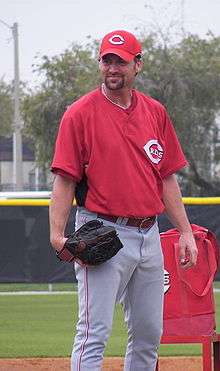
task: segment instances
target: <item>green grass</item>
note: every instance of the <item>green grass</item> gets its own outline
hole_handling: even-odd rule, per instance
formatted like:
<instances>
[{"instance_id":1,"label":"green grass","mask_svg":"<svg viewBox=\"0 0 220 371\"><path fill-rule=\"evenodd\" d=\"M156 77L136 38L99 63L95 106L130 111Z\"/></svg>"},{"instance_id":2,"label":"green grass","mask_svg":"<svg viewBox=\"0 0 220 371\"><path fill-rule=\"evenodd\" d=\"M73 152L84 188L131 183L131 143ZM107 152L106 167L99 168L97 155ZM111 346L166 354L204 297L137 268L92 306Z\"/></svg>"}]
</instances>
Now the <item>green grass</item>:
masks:
<instances>
[{"instance_id":1,"label":"green grass","mask_svg":"<svg viewBox=\"0 0 220 371\"><path fill-rule=\"evenodd\" d=\"M69 356L71 352L72 343L75 332L75 326L77 319L77 296L74 292L72 295L54 295L0 296L0 357L10 358L19 357L62 357ZM105 356L123 356L125 351L127 338L125 326L121 307L118 304L115 311L112 333L106 348ZM201 354L201 347L198 345L161 345L160 350L160 355L197 355ZM216 310L217 328L220 332L220 294L216 294Z\"/></svg>"},{"instance_id":2,"label":"green grass","mask_svg":"<svg viewBox=\"0 0 220 371\"><path fill-rule=\"evenodd\" d=\"M0 357L25 357L67 356L70 352L73 330L73 324L76 323L77 311L77 306L76 295L45 295L37 296L4 296L0 297L0 309L1 313L0 322Z\"/></svg>"}]
</instances>

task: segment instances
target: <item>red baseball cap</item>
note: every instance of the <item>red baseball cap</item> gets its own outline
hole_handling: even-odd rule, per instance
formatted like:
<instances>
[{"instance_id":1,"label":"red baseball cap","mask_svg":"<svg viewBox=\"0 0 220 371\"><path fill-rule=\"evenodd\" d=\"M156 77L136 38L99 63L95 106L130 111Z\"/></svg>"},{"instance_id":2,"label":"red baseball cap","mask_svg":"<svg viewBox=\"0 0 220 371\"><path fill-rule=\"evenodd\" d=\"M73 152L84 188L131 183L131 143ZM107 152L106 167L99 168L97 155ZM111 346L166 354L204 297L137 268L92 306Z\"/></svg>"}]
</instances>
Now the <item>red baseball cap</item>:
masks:
<instances>
[{"instance_id":1,"label":"red baseball cap","mask_svg":"<svg viewBox=\"0 0 220 371\"><path fill-rule=\"evenodd\" d=\"M140 55L141 55L142 50L141 45L134 35L132 33L122 30L117 30L111 32L104 36L100 46L99 55L100 58L107 54L115 54L117 55L124 60L128 62L131 62L134 58L135 56Z\"/></svg>"}]
</instances>

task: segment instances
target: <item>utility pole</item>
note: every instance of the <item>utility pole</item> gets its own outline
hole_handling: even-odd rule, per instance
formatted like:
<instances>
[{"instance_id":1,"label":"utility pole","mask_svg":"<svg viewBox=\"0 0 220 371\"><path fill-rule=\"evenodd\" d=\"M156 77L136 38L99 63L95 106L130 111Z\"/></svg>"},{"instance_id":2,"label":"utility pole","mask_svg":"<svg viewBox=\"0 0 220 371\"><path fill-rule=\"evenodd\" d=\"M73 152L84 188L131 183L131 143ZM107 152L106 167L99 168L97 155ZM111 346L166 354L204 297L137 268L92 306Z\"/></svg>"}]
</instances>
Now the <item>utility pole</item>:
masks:
<instances>
[{"instance_id":1,"label":"utility pole","mask_svg":"<svg viewBox=\"0 0 220 371\"><path fill-rule=\"evenodd\" d=\"M14 43L14 110L13 133L13 184L14 190L19 190L19 191L23 190L23 172L22 165L23 167L22 158L22 144L21 125L20 108L19 85L19 58L18 35L18 24L14 23L12 27L3 21L1 19L0 22L10 29L12 32Z\"/></svg>"},{"instance_id":2,"label":"utility pole","mask_svg":"<svg viewBox=\"0 0 220 371\"><path fill-rule=\"evenodd\" d=\"M23 190L23 186L22 151L22 146L21 123L20 110L19 87L19 69L18 34L18 24L14 22L12 29L13 36L14 40L14 121L13 144L13 183L16 189L20 191Z\"/></svg>"}]
</instances>

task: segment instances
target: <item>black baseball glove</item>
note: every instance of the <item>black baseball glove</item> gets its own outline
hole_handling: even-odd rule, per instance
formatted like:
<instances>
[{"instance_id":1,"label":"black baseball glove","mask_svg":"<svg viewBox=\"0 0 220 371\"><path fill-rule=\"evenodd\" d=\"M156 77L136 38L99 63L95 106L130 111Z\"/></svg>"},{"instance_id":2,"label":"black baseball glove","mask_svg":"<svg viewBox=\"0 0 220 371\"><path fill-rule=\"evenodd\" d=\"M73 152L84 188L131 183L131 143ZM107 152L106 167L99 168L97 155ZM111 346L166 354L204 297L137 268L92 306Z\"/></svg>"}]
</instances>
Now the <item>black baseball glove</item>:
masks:
<instances>
[{"instance_id":1,"label":"black baseball glove","mask_svg":"<svg viewBox=\"0 0 220 371\"><path fill-rule=\"evenodd\" d=\"M91 220L85 224L76 231L69 235L61 251L56 252L57 257L61 260L69 262L77 261L79 264L95 266L100 264L106 261L114 256L123 246L120 240L114 227L110 226L105 226L101 221L97 220Z\"/></svg>"}]
</instances>

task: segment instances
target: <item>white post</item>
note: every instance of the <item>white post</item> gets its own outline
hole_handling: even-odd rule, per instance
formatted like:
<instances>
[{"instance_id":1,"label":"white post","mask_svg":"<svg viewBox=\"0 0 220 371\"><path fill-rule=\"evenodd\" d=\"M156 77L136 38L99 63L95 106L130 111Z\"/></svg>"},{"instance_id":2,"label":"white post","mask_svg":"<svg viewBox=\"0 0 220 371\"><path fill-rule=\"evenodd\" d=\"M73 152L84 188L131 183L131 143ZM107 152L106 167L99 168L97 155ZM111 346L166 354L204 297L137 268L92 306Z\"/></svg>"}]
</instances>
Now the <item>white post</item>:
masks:
<instances>
[{"instance_id":1,"label":"white post","mask_svg":"<svg viewBox=\"0 0 220 371\"><path fill-rule=\"evenodd\" d=\"M38 191L39 189L39 169L38 165L35 169L35 190Z\"/></svg>"},{"instance_id":2,"label":"white post","mask_svg":"<svg viewBox=\"0 0 220 371\"><path fill-rule=\"evenodd\" d=\"M52 284L50 282L48 285L48 291L51 292L52 292L53 288Z\"/></svg>"}]
</instances>

